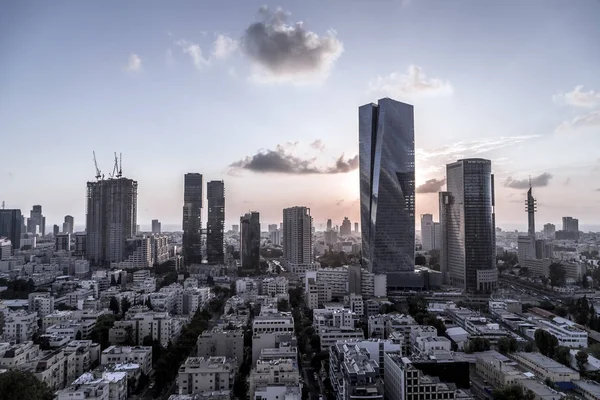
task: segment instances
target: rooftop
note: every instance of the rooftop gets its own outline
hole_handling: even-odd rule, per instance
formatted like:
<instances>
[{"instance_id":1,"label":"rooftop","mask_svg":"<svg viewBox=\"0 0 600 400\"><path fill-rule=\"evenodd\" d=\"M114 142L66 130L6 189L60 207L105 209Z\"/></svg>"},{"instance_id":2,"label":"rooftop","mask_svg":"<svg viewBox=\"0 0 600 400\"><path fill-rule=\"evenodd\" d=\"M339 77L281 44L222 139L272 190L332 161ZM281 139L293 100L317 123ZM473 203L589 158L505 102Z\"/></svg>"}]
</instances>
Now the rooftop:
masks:
<instances>
[{"instance_id":1,"label":"rooftop","mask_svg":"<svg viewBox=\"0 0 600 400\"><path fill-rule=\"evenodd\" d=\"M514 354L522 358L527 360L543 368L548 371L551 371L555 373L575 373L575 371L561 364L556 361L537 352L533 353L519 352Z\"/></svg>"}]
</instances>

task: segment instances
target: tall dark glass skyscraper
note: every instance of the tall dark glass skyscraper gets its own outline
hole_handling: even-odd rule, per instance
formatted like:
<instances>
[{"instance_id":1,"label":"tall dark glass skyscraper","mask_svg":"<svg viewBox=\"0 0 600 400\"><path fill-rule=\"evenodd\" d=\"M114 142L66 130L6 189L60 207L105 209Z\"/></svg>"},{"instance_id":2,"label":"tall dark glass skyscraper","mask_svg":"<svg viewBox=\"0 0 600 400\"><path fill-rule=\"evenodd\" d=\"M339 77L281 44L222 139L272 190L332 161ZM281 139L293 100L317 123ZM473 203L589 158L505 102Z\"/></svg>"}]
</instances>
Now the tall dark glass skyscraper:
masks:
<instances>
[{"instance_id":1,"label":"tall dark glass skyscraper","mask_svg":"<svg viewBox=\"0 0 600 400\"><path fill-rule=\"evenodd\" d=\"M23 220L20 209L0 209L0 236L6 237L11 241L13 250L20 250L22 222Z\"/></svg>"},{"instance_id":2,"label":"tall dark glass skyscraper","mask_svg":"<svg viewBox=\"0 0 600 400\"><path fill-rule=\"evenodd\" d=\"M258 270L260 261L260 221L258 212L249 212L240 218L240 256L242 269L253 269Z\"/></svg>"},{"instance_id":3,"label":"tall dark glass skyscraper","mask_svg":"<svg viewBox=\"0 0 600 400\"><path fill-rule=\"evenodd\" d=\"M184 179L184 194L183 217L183 224L182 251L185 264L195 263L200 264L202 260L201 214L203 202L203 182L202 175L198 173L186 173Z\"/></svg>"},{"instance_id":4,"label":"tall dark glass skyscraper","mask_svg":"<svg viewBox=\"0 0 600 400\"><path fill-rule=\"evenodd\" d=\"M483 159L464 159L447 165L447 191L439 193L440 207L440 219L442 235L441 262L441 270L447 282L470 292L487 292L496 288L498 279L496 261L494 194L494 178L491 172L491 161Z\"/></svg>"},{"instance_id":5,"label":"tall dark glass skyscraper","mask_svg":"<svg viewBox=\"0 0 600 400\"><path fill-rule=\"evenodd\" d=\"M363 266L374 273L388 273L388 286L400 286L399 282L395 282L392 276L394 272L414 271L415 249L415 167L413 106L386 98L378 100L378 104L367 104L359 108L360 199L361 213Z\"/></svg>"},{"instance_id":6,"label":"tall dark glass skyscraper","mask_svg":"<svg viewBox=\"0 0 600 400\"><path fill-rule=\"evenodd\" d=\"M225 204L224 181L211 181L207 183L207 203L208 207L207 236L206 242L207 248L207 262L213 264L219 264L224 262L224 232L225 210Z\"/></svg>"}]
</instances>

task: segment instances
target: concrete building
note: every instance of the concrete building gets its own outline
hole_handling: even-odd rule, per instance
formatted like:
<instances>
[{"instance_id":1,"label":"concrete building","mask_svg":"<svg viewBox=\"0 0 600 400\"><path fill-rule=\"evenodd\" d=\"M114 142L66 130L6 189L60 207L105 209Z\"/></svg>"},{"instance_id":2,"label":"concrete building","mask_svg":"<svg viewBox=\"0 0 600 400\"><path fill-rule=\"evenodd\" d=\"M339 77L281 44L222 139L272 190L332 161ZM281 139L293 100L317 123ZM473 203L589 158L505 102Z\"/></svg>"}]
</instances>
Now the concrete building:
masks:
<instances>
[{"instance_id":1,"label":"concrete building","mask_svg":"<svg viewBox=\"0 0 600 400\"><path fill-rule=\"evenodd\" d=\"M73 340L63 348L65 355L74 354L73 362L75 363L75 374L78 376L88 371L92 365L99 361L100 351L100 344L94 343L90 340Z\"/></svg>"},{"instance_id":2,"label":"concrete building","mask_svg":"<svg viewBox=\"0 0 600 400\"><path fill-rule=\"evenodd\" d=\"M225 357L236 361L238 367L242 364L244 355L244 338L242 329L235 329L231 330L218 326L209 331L205 331L198 336L197 345L197 357Z\"/></svg>"},{"instance_id":3,"label":"concrete building","mask_svg":"<svg viewBox=\"0 0 600 400\"><path fill-rule=\"evenodd\" d=\"M183 221L182 254L186 264L200 264L202 261L202 245L201 240L203 196L203 179L201 174L197 173L187 173L184 177L184 192Z\"/></svg>"},{"instance_id":4,"label":"concrete building","mask_svg":"<svg viewBox=\"0 0 600 400\"><path fill-rule=\"evenodd\" d=\"M33 335L38 329L37 321L38 321L38 312L29 312L22 310L18 311L4 313L4 325L3 336L5 340L12 341L19 343L30 341L32 339Z\"/></svg>"},{"instance_id":5,"label":"concrete building","mask_svg":"<svg viewBox=\"0 0 600 400\"><path fill-rule=\"evenodd\" d=\"M236 362L225 357L211 357L207 358L201 357L188 357L186 361L180 366L177 379L177 393L180 395L189 395L209 391L229 390L233 388L237 367Z\"/></svg>"},{"instance_id":6,"label":"concrete building","mask_svg":"<svg viewBox=\"0 0 600 400\"><path fill-rule=\"evenodd\" d=\"M87 258L92 264L101 265L124 261L126 257L126 240L136 235L137 213L137 193L138 183L132 179L122 178L119 174L118 178L97 181L87 183L86 248Z\"/></svg>"},{"instance_id":7,"label":"concrete building","mask_svg":"<svg viewBox=\"0 0 600 400\"><path fill-rule=\"evenodd\" d=\"M11 258L12 254L12 243L9 239L2 237L0 237L0 260L7 260Z\"/></svg>"},{"instance_id":8,"label":"concrete building","mask_svg":"<svg viewBox=\"0 0 600 400\"><path fill-rule=\"evenodd\" d=\"M258 212L249 212L240 218L241 231L240 232L240 260L242 269L247 269L258 270L260 262L260 217Z\"/></svg>"},{"instance_id":9,"label":"concrete building","mask_svg":"<svg viewBox=\"0 0 600 400\"><path fill-rule=\"evenodd\" d=\"M442 238L440 262L443 277L447 283L471 292L489 292L497 287L498 277L496 262L494 178L491 169L491 161L482 159L464 159L447 165L447 191L439 193L439 210Z\"/></svg>"},{"instance_id":10,"label":"concrete building","mask_svg":"<svg viewBox=\"0 0 600 400\"><path fill-rule=\"evenodd\" d=\"M168 261L170 257L168 241L168 237L163 235L155 234L150 237L151 252L151 256L152 264L156 266L161 265Z\"/></svg>"},{"instance_id":11,"label":"concrete building","mask_svg":"<svg viewBox=\"0 0 600 400\"><path fill-rule=\"evenodd\" d=\"M289 282L287 278L279 276L281 277L272 277L266 278L262 280L260 294L263 295L267 295L271 297L275 297L278 295L287 295L289 288Z\"/></svg>"},{"instance_id":12,"label":"concrete building","mask_svg":"<svg viewBox=\"0 0 600 400\"><path fill-rule=\"evenodd\" d=\"M540 320L538 326L542 329L548 332L557 338L559 345L571 348L586 348L588 345L588 333L584 330L580 328L572 321L566 319L564 318L556 317L552 320Z\"/></svg>"},{"instance_id":13,"label":"concrete building","mask_svg":"<svg viewBox=\"0 0 600 400\"><path fill-rule=\"evenodd\" d=\"M7 343L3 343L0 347L0 368L11 369L17 368L38 359L41 353L39 346L30 341L20 343L11 345Z\"/></svg>"},{"instance_id":14,"label":"concrete building","mask_svg":"<svg viewBox=\"0 0 600 400\"><path fill-rule=\"evenodd\" d=\"M476 354L476 373L485 380L495 387L499 387L510 386L516 384L518 380L527 378L522 372L517 369L517 363L503 355L495 351L487 351Z\"/></svg>"},{"instance_id":15,"label":"concrete building","mask_svg":"<svg viewBox=\"0 0 600 400\"><path fill-rule=\"evenodd\" d=\"M344 219L341 224L339 234L340 232L340 236L350 236L352 228L351 227L351 221L347 218L349 217L344 217Z\"/></svg>"},{"instance_id":16,"label":"concrete building","mask_svg":"<svg viewBox=\"0 0 600 400\"><path fill-rule=\"evenodd\" d=\"M33 360L32 367L35 376L39 380L47 385L51 390L55 391L63 388L69 383L73 381L76 377L76 370L77 366L75 362L75 353L66 354L63 350L49 350L40 354L40 356L37 360Z\"/></svg>"},{"instance_id":17,"label":"concrete building","mask_svg":"<svg viewBox=\"0 0 600 400\"><path fill-rule=\"evenodd\" d=\"M71 234L67 233L58 233L54 235L55 237L55 250L58 251L65 251L70 252L71 250Z\"/></svg>"},{"instance_id":18,"label":"concrete building","mask_svg":"<svg viewBox=\"0 0 600 400\"><path fill-rule=\"evenodd\" d=\"M300 386L296 385L295 386L277 385L270 385L266 386L258 386L255 388L253 400L300 400L302 399Z\"/></svg>"},{"instance_id":19,"label":"concrete building","mask_svg":"<svg viewBox=\"0 0 600 400\"><path fill-rule=\"evenodd\" d=\"M155 235L160 235L161 233L161 224L159 220L155 219L153 219L151 224L152 228L152 234Z\"/></svg>"},{"instance_id":20,"label":"concrete building","mask_svg":"<svg viewBox=\"0 0 600 400\"><path fill-rule=\"evenodd\" d=\"M562 217L562 230L568 232L579 232L579 230L578 219L570 217Z\"/></svg>"},{"instance_id":21,"label":"concrete building","mask_svg":"<svg viewBox=\"0 0 600 400\"><path fill-rule=\"evenodd\" d=\"M309 208L297 206L289 208L283 209L283 257L287 270L301 277L305 275L306 271L312 270L314 261L313 252L312 227L313 222Z\"/></svg>"},{"instance_id":22,"label":"concrete building","mask_svg":"<svg viewBox=\"0 0 600 400\"><path fill-rule=\"evenodd\" d=\"M555 225L550 223L546 223L543 228L543 232L544 238L549 239L554 239L555 235L556 229Z\"/></svg>"},{"instance_id":23,"label":"concrete building","mask_svg":"<svg viewBox=\"0 0 600 400\"><path fill-rule=\"evenodd\" d=\"M124 252L124 261L113 264L115 266L119 268L129 269L140 268L149 268L153 265L151 240L150 237L144 236L139 236L127 239Z\"/></svg>"},{"instance_id":24,"label":"concrete building","mask_svg":"<svg viewBox=\"0 0 600 400\"><path fill-rule=\"evenodd\" d=\"M54 298L50 292L34 292L29 294L28 299L28 312L37 312L39 317L43 319L45 316L54 312Z\"/></svg>"},{"instance_id":25,"label":"concrete building","mask_svg":"<svg viewBox=\"0 0 600 400\"><path fill-rule=\"evenodd\" d=\"M554 360L539 353L534 353L519 352L513 353L512 357L521 367L530 371L537 375L540 379L544 380L548 378L554 382L558 383L563 382L572 382L580 379L580 374L577 372L561 364Z\"/></svg>"},{"instance_id":26,"label":"concrete building","mask_svg":"<svg viewBox=\"0 0 600 400\"><path fill-rule=\"evenodd\" d=\"M66 337L70 338L71 340L75 340L88 339L90 336L95 325L96 320L70 320L61 323L50 326L46 329L46 333L48 334Z\"/></svg>"},{"instance_id":27,"label":"concrete building","mask_svg":"<svg viewBox=\"0 0 600 400\"><path fill-rule=\"evenodd\" d=\"M366 398L374 400L384 400L384 386L380 375L378 362L372 358L368 350L359 344L351 343L338 343L329 347L329 375L333 390L336 396L336 400L346 400L362 398Z\"/></svg>"},{"instance_id":28,"label":"concrete building","mask_svg":"<svg viewBox=\"0 0 600 400\"><path fill-rule=\"evenodd\" d=\"M133 347L127 346L111 346L102 351L100 363L101 365L110 364L124 364L131 363L138 364L140 367L143 374L150 375L152 368L152 347L138 346Z\"/></svg>"},{"instance_id":29,"label":"concrete building","mask_svg":"<svg viewBox=\"0 0 600 400\"><path fill-rule=\"evenodd\" d=\"M332 301L332 287L322 281L318 281L316 277L317 275L315 271L307 271L305 277L305 292L306 306L310 309L315 309L322 306L326 303Z\"/></svg>"},{"instance_id":30,"label":"concrete building","mask_svg":"<svg viewBox=\"0 0 600 400\"><path fill-rule=\"evenodd\" d=\"M76 379L67 390L66 395L73 393L68 391L70 387L74 387L72 390L76 392L78 387L88 387L92 388L101 387L106 388L108 385L108 398L111 400L126 400L128 397L128 376L126 372L111 371L109 372L102 372L95 370L83 374ZM65 398L71 400L68 396Z\"/></svg>"},{"instance_id":31,"label":"concrete building","mask_svg":"<svg viewBox=\"0 0 600 400\"><path fill-rule=\"evenodd\" d=\"M110 395L109 382L101 380L99 382L95 381L83 384L74 384L69 386L64 389L57 392L56 395L56 400L111 400Z\"/></svg>"},{"instance_id":32,"label":"concrete building","mask_svg":"<svg viewBox=\"0 0 600 400\"><path fill-rule=\"evenodd\" d=\"M209 264L224 264L224 232L225 210L225 193L223 181L211 181L207 183L207 201L208 205L207 236L206 242L207 250L207 260Z\"/></svg>"},{"instance_id":33,"label":"concrete building","mask_svg":"<svg viewBox=\"0 0 600 400\"><path fill-rule=\"evenodd\" d=\"M21 234L27 233L22 230L22 223L23 217L20 209L0 209L0 237L6 237L11 243L13 248L17 250L21 248Z\"/></svg>"},{"instance_id":34,"label":"concrete building","mask_svg":"<svg viewBox=\"0 0 600 400\"><path fill-rule=\"evenodd\" d=\"M299 386L300 374L297 362L291 359L263 360L259 359L251 371L248 379L249 385L249 390L250 398L253 399L255 392L257 386L278 385L295 386Z\"/></svg>"},{"instance_id":35,"label":"concrete building","mask_svg":"<svg viewBox=\"0 0 600 400\"><path fill-rule=\"evenodd\" d=\"M361 317L365 315L364 305L364 301L362 295L358 294L351 294L344 297L344 306L351 310L356 316Z\"/></svg>"},{"instance_id":36,"label":"concrete building","mask_svg":"<svg viewBox=\"0 0 600 400\"><path fill-rule=\"evenodd\" d=\"M439 249L440 245L438 238L436 236L439 232L439 223L433 222L433 214L422 214L421 217L421 242L423 251L428 251L435 250ZM436 223L438 226L437 233L436 230Z\"/></svg>"},{"instance_id":37,"label":"concrete building","mask_svg":"<svg viewBox=\"0 0 600 400\"><path fill-rule=\"evenodd\" d=\"M29 219L27 221L27 232L36 235L40 234L43 238L46 234L45 229L45 218L42 214L42 205L34 205L31 210Z\"/></svg>"},{"instance_id":38,"label":"concrete building","mask_svg":"<svg viewBox=\"0 0 600 400\"><path fill-rule=\"evenodd\" d=\"M151 336L154 340L158 340L162 346L167 347L169 342L170 341L175 342L178 338L181 332L182 324L180 320L171 317L168 312L157 312L149 311L137 313L130 318L133 323L133 334L136 339L136 343L141 344L145 336Z\"/></svg>"}]
</instances>

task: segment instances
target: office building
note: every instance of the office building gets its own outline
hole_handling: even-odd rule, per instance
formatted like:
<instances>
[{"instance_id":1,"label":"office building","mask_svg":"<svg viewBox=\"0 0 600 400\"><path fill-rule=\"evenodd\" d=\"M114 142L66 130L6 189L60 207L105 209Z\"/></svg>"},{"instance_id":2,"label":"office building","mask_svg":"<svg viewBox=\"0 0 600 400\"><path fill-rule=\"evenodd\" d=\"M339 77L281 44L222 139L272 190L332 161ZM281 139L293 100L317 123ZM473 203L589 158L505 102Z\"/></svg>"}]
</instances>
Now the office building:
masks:
<instances>
[{"instance_id":1,"label":"office building","mask_svg":"<svg viewBox=\"0 0 600 400\"><path fill-rule=\"evenodd\" d=\"M53 226L53 236L54 236L58 235L59 231L59 226L55 224Z\"/></svg>"},{"instance_id":2,"label":"office building","mask_svg":"<svg viewBox=\"0 0 600 400\"><path fill-rule=\"evenodd\" d=\"M413 106L386 98L378 101L378 104L367 104L359 108L359 136L360 192L363 266L373 273L387 273L387 285L394 287L401 283L402 275L397 272L410 272L414 271L415 247L415 167Z\"/></svg>"},{"instance_id":3,"label":"office building","mask_svg":"<svg viewBox=\"0 0 600 400\"><path fill-rule=\"evenodd\" d=\"M182 245L182 253L185 264L200 264L202 261L202 242L201 231L202 225L201 221L203 201L203 179L201 174L197 173L187 173L184 177L184 192L183 221L182 226L183 230Z\"/></svg>"},{"instance_id":4,"label":"office building","mask_svg":"<svg viewBox=\"0 0 600 400\"><path fill-rule=\"evenodd\" d=\"M68 233L61 233L59 234L55 234L55 250L58 251L65 251L69 252L71 249L71 235Z\"/></svg>"},{"instance_id":5,"label":"office building","mask_svg":"<svg viewBox=\"0 0 600 400\"><path fill-rule=\"evenodd\" d=\"M224 264L224 233L225 211L225 194L223 181L211 181L207 183L207 198L208 212L206 248L207 248L207 260L209 264Z\"/></svg>"},{"instance_id":6,"label":"office building","mask_svg":"<svg viewBox=\"0 0 600 400\"><path fill-rule=\"evenodd\" d=\"M447 192L439 192L440 221L442 234L441 259L441 271L448 284L473 292L488 292L497 287L498 277L496 262L494 195L494 177L491 171L491 161L483 159L464 159L447 165Z\"/></svg>"},{"instance_id":7,"label":"office building","mask_svg":"<svg viewBox=\"0 0 600 400\"><path fill-rule=\"evenodd\" d=\"M562 220L562 230L568 232L579 232L578 221L579 223L578 219L570 217L563 217Z\"/></svg>"},{"instance_id":8,"label":"office building","mask_svg":"<svg viewBox=\"0 0 600 400\"><path fill-rule=\"evenodd\" d=\"M258 270L260 262L260 221L258 212L249 212L240 218L241 231L240 236L240 251L241 265L242 269L249 269Z\"/></svg>"},{"instance_id":9,"label":"office building","mask_svg":"<svg viewBox=\"0 0 600 400\"><path fill-rule=\"evenodd\" d=\"M439 223L433 222L433 214L422 214L421 217L421 238L422 250L425 251L438 250L440 246L439 237L440 232L439 227Z\"/></svg>"},{"instance_id":10,"label":"office building","mask_svg":"<svg viewBox=\"0 0 600 400\"><path fill-rule=\"evenodd\" d=\"M20 209L0 209L0 237L5 237L11 241L12 247L16 250L20 249L21 245L21 234L26 232L21 230L23 218Z\"/></svg>"},{"instance_id":11,"label":"office building","mask_svg":"<svg viewBox=\"0 0 600 400\"><path fill-rule=\"evenodd\" d=\"M161 224L159 220L155 219L153 219L151 224L152 228L152 234L161 234Z\"/></svg>"},{"instance_id":12,"label":"office building","mask_svg":"<svg viewBox=\"0 0 600 400\"><path fill-rule=\"evenodd\" d=\"M87 233L85 232L77 232L73 235L75 236L75 242L74 255L77 256L85 256L87 253Z\"/></svg>"},{"instance_id":13,"label":"office building","mask_svg":"<svg viewBox=\"0 0 600 400\"><path fill-rule=\"evenodd\" d=\"M125 178L114 178L116 179L100 180L87 183L86 246L87 259L93 264L102 265L123 261L125 257L126 241L135 234L137 215L137 191L138 185L136 181Z\"/></svg>"},{"instance_id":14,"label":"office building","mask_svg":"<svg viewBox=\"0 0 600 400\"><path fill-rule=\"evenodd\" d=\"M269 239L274 246L281 246L282 244L282 231L278 229L275 230L270 232L269 233Z\"/></svg>"},{"instance_id":15,"label":"office building","mask_svg":"<svg viewBox=\"0 0 600 400\"><path fill-rule=\"evenodd\" d=\"M65 215L64 220L62 228L62 232L65 233L73 234L74 230L74 217L70 215Z\"/></svg>"},{"instance_id":16,"label":"office building","mask_svg":"<svg viewBox=\"0 0 600 400\"><path fill-rule=\"evenodd\" d=\"M555 225L550 223L548 223L544 225L543 234L544 234L544 238L549 239L554 239L556 230Z\"/></svg>"},{"instance_id":17,"label":"office building","mask_svg":"<svg viewBox=\"0 0 600 400\"><path fill-rule=\"evenodd\" d=\"M310 214L310 208L298 206L289 208L283 209L283 258L286 264L288 271L301 276L305 274L307 270L311 270L313 263L312 218Z\"/></svg>"},{"instance_id":18,"label":"office building","mask_svg":"<svg viewBox=\"0 0 600 400\"><path fill-rule=\"evenodd\" d=\"M372 356L367 349L361 346L360 342L339 342L329 348L329 375L336 400L365 399L376 400L384 400L384 385L381 377L379 373L379 364Z\"/></svg>"},{"instance_id":19,"label":"office building","mask_svg":"<svg viewBox=\"0 0 600 400\"><path fill-rule=\"evenodd\" d=\"M30 216L27 222L27 233L36 234L40 234L42 237L45 236L45 218L42 213L42 205L34 205L30 212Z\"/></svg>"},{"instance_id":20,"label":"office building","mask_svg":"<svg viewBox=\"0 0 600 400\"><path fill-rule=\"evenodd\" d=\"M343 236L349 236L351 233L351 221L346 217L344 217L344 219L340 227L340 235Z\"/></svg>"},{"instance_id":21,"label":"office building","mask_svg":"<svg viewBox=\"0 0 600 400\"><path fill-rule=\"evenodd\" d=\"M359 226L358 222L355 222L354 225L354 233L359 233Z\"/></svg>"},{"instance_id":22,"label":"office building","mask_svg":"<svg viewBox=\"0 0 600 400\"><path fill-rule=\"evenodd\" d=\"M269 233L274 232L278 230L278 228L277 224L269 224L268 227L268 231Z\"/></svg>"},{"instance_id":23,"label":"office building","mask_svg":"<svg viewBox=\"0 0 600 400\"><path fill-rule=\"evenodd\" d=\"M212 391L228 390L232 390L235 379L236 372L238 367L234 360L229 359L225 357L211 357L207 358L201 357L188 357L184 363L179 368L177 379L177 391L179 395L189 395Z\"/></svg>"},{"instance_id":24,"label":"office building","mask_svg":"<svg viewBox=\"0 0 600 400\"><path fill-rule=\"evenodd\" d=\"M327 219L326 227L327 225L326 231L331 231L332 229L332 221L331 219Z\"/></svg>"}]
</instances>

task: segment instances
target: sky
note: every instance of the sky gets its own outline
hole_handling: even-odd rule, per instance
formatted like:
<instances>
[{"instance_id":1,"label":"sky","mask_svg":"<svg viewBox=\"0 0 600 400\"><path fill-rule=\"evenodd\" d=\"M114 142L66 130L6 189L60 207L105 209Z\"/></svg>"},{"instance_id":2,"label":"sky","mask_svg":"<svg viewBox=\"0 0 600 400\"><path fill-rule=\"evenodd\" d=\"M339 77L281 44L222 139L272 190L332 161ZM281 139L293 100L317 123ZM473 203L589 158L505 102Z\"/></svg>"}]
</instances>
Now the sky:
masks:
<instances>
[{"instance_id":1,"label":"sky","mask_svg":"<svg viewBox=\"0 0 600 400\"><path fill-rule=\"evenodd\" d=\"M84 228L86 182L94 180L93 150L105 177L113 171L114 153L122 153L123 175L138 181L138 224L149 228L151 219L160 219L164 227L181 228L184 173L201 172L206 180L224 180L226 189L226 225L239 222L239 216L250 210L260 211L262 224L281 222L284 207L302 205L310 207L317 230L330 218L339 225L345 216L359 221L358 138L358 107L386 96L415 105L417 214L438 213L436 192L444 188L445 164L461 158L478 157L491 159L496 185L496 219L498 227L526 229L524 202L530 176L538 202L537 225L554 222L559 230L562 215L579 218L582 229L600 229L600 0L489 0L378 0L243 1L54 1L0 2L0 199L9 208L20 208L28 217L32 204L42 204L48 226L61 223L66 213L75 216L75 225Z\"/></svg>"}]
</instances>

